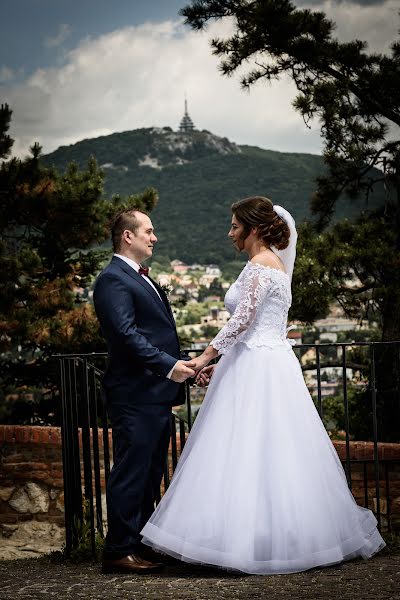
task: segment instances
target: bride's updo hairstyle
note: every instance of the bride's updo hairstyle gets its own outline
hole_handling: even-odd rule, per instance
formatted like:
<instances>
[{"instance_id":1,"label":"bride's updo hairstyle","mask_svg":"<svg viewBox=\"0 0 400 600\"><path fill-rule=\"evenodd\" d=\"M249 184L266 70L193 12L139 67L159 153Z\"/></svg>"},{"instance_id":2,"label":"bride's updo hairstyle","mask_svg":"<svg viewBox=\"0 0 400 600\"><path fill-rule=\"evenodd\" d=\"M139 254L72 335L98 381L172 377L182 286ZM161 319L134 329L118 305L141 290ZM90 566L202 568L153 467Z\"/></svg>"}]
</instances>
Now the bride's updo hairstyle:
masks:
<instances>
[{"instance_id":1,"label":"bride's updo hairstyle","mask_svg":"<svg viewBox=\"0 0 400 600\"><path fill-rule=\"evenodd\" d=\"M244 227L241 237L242 242L246 239L252 229L257 228L258 238L264 242L266 246L273 246L279 250L286 249L289 243L290 231L288 226L277 214L273 208L273 203L268 198L260 196L255 196L240 200L232 204L232 212L236 218Z\"/></svg>"}]
</instances>

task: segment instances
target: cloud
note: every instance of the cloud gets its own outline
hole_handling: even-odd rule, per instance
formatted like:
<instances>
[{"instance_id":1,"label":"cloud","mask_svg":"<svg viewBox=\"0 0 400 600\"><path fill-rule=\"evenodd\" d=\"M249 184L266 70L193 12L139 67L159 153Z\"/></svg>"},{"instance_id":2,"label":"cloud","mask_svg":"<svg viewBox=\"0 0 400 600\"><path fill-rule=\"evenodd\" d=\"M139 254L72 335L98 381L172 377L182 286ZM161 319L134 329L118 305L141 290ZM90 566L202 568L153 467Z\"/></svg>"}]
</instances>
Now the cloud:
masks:
<instances>
[{"instance_id":1,"label":"cloud","mask_svg":"<svg viewBox=\"0 0 400 600\"><path fill-rule=\"evenodd\" d=\"M227 79L218 74L218 60L210 54L209 37L217 31L213 27L204 35L185 29L177 21L126 28L94 39L85 40L68 55L66 64L61 68L43 69L36 71L24 84L8 90L7 100L14 110L13 134L16 138L15 152L21 154L37 139L44 147L45 151L50 151L62 144L69 144L81 139L135 128L168 125L176 129L183 113L184 92L188 93L190 113L198 129L204 128L238 142L299 151L308 146L301 138L312 138L290 106L294 91L291 83L286 81L270 87L259 85L249 93L242 92L237 78ZM319 150L319 136L317 131L309 145L315 152Z\"/></svg>"},{"instance_id":2,"label":"cloud","mask_svg":"<svg viewBox=\"0 0 400 600\"><path fill-rule=\"evenodd\" d=\"M3 83L11 81L14 78L15 74L13 70L4 65L0 68L0 83Z\"/></svg>"},{"instance_id":3,"label":"cloud","mask_svg":"<svg viewBox=\"0 0 400 600\"><path fill-rule=\"evenodd\" d=\"M309 6L315 10L321 10L326 13L329 18L335 22L337 26L335 34L342 41L348 41L355 39L367 41L369 50L377 52L387 52L391 44L398 36L399 25L400 25L398 0L390 0L382 1L366 0L358 2L323 0L317 4L308 2Z\"/></svg>"},{"instance_id":4,"label":"cloud","mask_svg":"<svg viewBox=\"0 0 400 600\"><path fill-rule=\"evenodd\" d=\"M331 3L340 5L342 4L366 6L371 5L380 5L385 4L386 0L331 0ZM306 4L310 5L320 5L322 0L298 0L297 5L304 5Z\"/></svg>"},{"instance_id":5,"label":"cloud","mask_svg":"<svg viewBox=\"0 0 400 600\"><path fill-rule=\"evenodd\" d=\"M231 24L227 23L212 24L205 33L194 32L174 20L161 23L148 23L115 31L94 39L88 38L67 54L64 67L38 70L20 85L0 86L0 94L13 110L12 135L16 138L15 154L24 155L31 144L36 140L43 145L45 152L82 139L143 127L170 126L176 130L183 113L184 92L188 92L189 112L196 126L229 138L233 141L283 151L319 153L322 148L317 124L309 131L290 104L297 92L288 78L270 85L260 82L249 92L242 92L237 75L232 78L222 77L218 70L218 59L211 54L209 43L210 37L229 34ZM360 7L343 3L324 2L321 7L329 10L338 23L338 35L345 37L354 29L358 37L372 36L373 44L382 46L395 37L397 25L386 10L398 5L396 0L389 0L383 15L381 7ZM379 38L373 36L377 21L382 25Z\"/></svg>"},{"instance_id":6,"label":"cloud","mask_svg":"<svg viewBox=\"0 0 400 600\"><path fill-rule=\"evenodd\" d=\"M71 32L71 27L67 24L61 24L58 33L53 37L46 37L43 43L46 47L51 48L57 47L63 44L64 42L69 36Z\"/></svg>"}]
</instances>

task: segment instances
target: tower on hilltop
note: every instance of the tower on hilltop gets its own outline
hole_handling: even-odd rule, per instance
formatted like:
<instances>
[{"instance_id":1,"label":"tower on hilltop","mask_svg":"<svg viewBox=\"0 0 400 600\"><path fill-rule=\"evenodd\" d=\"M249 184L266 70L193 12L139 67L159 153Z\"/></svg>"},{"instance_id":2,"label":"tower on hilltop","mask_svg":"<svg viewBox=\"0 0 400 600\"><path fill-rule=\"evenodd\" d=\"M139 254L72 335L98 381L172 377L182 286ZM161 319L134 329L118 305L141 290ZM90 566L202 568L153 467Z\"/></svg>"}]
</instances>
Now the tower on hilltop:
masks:
<instances>
[{"instance_id":1,"label":"tower on hilltop","mask_svg":"<svg viewBox=\"0 0 400 600\"><path fill-rule=\"evenodd\" d=\"M185 94L185 106L184 115L182 119L179 127L179 131L183 133L186 133L191 132L195 130L195 127L191 118L189 115L187 105L187 99Z\"/></svg>"}]
</instances>

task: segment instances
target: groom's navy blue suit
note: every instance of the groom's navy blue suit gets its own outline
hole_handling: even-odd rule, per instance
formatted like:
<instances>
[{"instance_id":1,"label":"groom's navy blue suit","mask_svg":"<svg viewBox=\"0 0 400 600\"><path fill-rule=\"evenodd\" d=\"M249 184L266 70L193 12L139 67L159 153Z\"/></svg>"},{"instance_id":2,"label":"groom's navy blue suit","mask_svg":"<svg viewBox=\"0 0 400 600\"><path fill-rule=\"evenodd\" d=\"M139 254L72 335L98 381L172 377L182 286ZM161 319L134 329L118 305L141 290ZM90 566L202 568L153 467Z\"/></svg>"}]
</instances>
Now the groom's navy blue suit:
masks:
<instances>
[{"instance_id":1,"label":"groom's navy blue suit","mask_svg":"<svg viewBox=\"0 0 400 600\"><path fill-rule=\"evenodd\" d=\"M94 287L94 302L96 311L108 349L108 362L103 380L108 411L112 426L114 447L114 463L107 486L108 530L105 549L105 558L118 559L138 551L141 538L140 532L153 511L163 472L169 442L171 406L180 403L179 398L182 387L166 377L181 355L174 319L165 292L153 281L159 295L144 278L120 258L114 256L111 262L100 274Z\"/></svg>"}]
</instances>

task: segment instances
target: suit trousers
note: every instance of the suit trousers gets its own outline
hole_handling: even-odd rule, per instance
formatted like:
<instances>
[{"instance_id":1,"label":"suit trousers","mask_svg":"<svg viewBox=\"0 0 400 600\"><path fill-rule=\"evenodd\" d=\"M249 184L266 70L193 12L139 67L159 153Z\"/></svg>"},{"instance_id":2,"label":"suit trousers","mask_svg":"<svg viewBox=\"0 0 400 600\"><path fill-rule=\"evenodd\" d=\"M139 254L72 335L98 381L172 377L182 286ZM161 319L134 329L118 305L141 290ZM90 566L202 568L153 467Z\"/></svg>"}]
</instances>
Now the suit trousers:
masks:
<instances>
[{"instance_id":1,"label":"suit trousers","mask_svg":"<svg viewBox=\"0 0 400 600\"><path fill-rule=\"evenodd\" d=\"M139 550L141 538L140 532L155 509L155 502L159 499L160 489L170 438L171 407L167 405L128 404L119 402L110 389L106 394L109 414L112 426L114 453L113 458L114 462L107 485L107 506L108 526L104 554L104 558L112 560L122 558Z\"/></svg>"}]
</instances>

